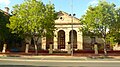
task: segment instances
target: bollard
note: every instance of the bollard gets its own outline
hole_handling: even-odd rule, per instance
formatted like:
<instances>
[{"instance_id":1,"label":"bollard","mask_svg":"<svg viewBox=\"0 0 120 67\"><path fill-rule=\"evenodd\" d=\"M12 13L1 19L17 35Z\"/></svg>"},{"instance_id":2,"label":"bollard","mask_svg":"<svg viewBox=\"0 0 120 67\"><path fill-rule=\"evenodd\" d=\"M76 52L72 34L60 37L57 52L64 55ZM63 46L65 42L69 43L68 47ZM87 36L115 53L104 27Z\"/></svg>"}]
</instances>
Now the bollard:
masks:
<instances>
[{"instance_id":1,"label":"bollard","mask_svg":"<svg viewBox=\"0 0 120 67\"><path fill-rule=\"evenodd\" d=\"M98 48L97 44L94 44L94 48L95 54L98 54Z\"/></svg>"},{"instance_id":2,"label":"bollard","mask_svg":"<svg viewBox=\"0 0 120 67\"><path fill-rule=\"evenodd\" d=\"M29 44L27 42L26 45L25 53L28 53L29 48Z\"/></svg>"},{"instance_id":3,"label":"bollard","mask_svg":"<svg viewBox=\"0 0 120 67\"><path fill-rule=\"evenodd\" d=\"M5 53L6 52L7 44L4 44L3 47L2 53Z\"/></svg>"},{"instance_id":4,"label":"bollard","mask_svg":"<svg viewBox=\"0 0 120 67\"><path fill-rule=\"evenodd\" d=\"M71 42L68 42L68 54L71 54Z\"/></svg>"},{"instance_id":5,"label":"bollard","mask_svg":"<svg viewBox=\"0 0 120 67\"><path fill-rule=\"evenodd\" d=\"M52 49L53 45L52 44L54 43L50 42L50 43L49 47L50 46L49 50L49 54L52 54L53 52L53 47Z\"/></svg>"}]
</instances>

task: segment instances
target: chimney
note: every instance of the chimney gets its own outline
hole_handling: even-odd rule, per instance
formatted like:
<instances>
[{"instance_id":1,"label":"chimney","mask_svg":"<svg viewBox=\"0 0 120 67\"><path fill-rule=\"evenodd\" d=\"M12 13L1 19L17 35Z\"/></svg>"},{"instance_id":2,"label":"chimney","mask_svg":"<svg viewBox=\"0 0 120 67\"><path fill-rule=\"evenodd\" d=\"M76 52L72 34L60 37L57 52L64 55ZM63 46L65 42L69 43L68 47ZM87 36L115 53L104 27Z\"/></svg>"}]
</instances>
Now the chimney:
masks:
<instances>
[{"instance_id":1,"label":"chimney","mask_svg":"<svg viewBox=\"0 0 120 67\"><path fill-rule=\"evenodd\" d=\"M9 8L7 7L5 7L5 12L9 13Z\"/></svg>"}]
</instances>

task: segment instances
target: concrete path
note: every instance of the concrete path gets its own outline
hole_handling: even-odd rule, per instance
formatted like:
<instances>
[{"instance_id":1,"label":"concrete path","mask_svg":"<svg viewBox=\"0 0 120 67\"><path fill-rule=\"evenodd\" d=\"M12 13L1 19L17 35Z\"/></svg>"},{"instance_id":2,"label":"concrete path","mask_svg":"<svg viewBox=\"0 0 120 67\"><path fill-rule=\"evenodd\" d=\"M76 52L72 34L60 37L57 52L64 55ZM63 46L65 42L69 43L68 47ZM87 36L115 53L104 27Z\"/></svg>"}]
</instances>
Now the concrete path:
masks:
<instances>
[{"instance_id":1,"label":"concrete path","mask_svg":"<svg viewBox=\"0 0 120 67\"><path fill-rule=\"evenodd\" d=\"M84 62L88 61L87 62L97 61L104 62L102 61L114 62L112 61L117 62L119 62L120 60L120 56L105 56L107 57L103 56L89 56L91 55L85 56L62 56L48 55L29 55L15 54L0 54L0 60L9 61L46 61L44 62L48 61L52 61L50 62L55 61L57 62L58 61L64 62L62 61L66 62L64 61L69 62L79 62L83 61L81 62L86 61Z\"/></svg>"},{"instance_id":2,"label":"concrete path","mask_svg":"<svg viewBox=\"0 0 120 67\"><path fill-rule=\"evenodd\" d=\"M48 62L46 61L51 62L55 61L54 62L56 61L57 63L57 61L62 62L96 62L94 61L102 62L106 61L107 62L120 62L120 58L108 57L93 57L95 56L91 57L83 57L69 56L19 56L21 57L13 56L2 56L1 55L0 60L7 61L31 61L42 62L40 61L44 62L42 61Z\"/></svg>"},{"instance_id":3,"label":"concrete path","mask_svg":"<svg viewBox=\"0 0 120 67\"><path fill-rule=\"evenodd\" d=\"M54 67L52 66L57 67L55 66L64 67L120 67L120 57L114 58L116 57L111 56L113 57L109 56L106 57L102 56L96 56L86 57L70 56L39 56L41 55L37 56L29 56L23 55L15 56L11 55L13 56L9 55L1 55L0 58L0 67Z\"/></svg>"}]
</instances>

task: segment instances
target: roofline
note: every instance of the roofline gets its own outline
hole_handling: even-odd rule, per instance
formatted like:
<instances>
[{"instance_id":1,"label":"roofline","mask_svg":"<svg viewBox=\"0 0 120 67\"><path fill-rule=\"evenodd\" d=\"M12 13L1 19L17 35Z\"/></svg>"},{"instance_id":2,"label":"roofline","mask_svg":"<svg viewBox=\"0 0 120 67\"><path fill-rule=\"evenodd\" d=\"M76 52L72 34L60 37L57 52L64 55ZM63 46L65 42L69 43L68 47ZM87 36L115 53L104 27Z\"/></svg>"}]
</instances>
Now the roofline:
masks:
<instances>
[{"instance_id":1,"label":"roofline","mask_svg":"<svg viewBox=\"0 0 120 67\"><path fill-rule=\"evenodd\" d=\"M59 12L63 12L69 16L69 13L63 11L59 11ZM73 16L70 17L77 19L78 21L79 19L77 17Z\"/></svg>"}]
</instances>

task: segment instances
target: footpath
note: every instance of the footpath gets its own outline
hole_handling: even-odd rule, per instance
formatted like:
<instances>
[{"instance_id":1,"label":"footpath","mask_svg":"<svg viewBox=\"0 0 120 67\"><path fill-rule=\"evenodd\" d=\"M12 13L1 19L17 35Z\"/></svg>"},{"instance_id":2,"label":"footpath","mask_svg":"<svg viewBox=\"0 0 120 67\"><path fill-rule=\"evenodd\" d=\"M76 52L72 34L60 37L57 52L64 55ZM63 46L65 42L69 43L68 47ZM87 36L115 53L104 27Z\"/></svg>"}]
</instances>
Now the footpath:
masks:
<instances>
[{"instance_id":1,"label":"footpath","mask_svg":"<svg viewBox=\"0 0 120 67\"><path fill-rule=\"evenodd\" d=\"M110 56L110 54L106 56L105 56L102 54L96 55L87 53L85 54L75 54L72 56L69 54L40 54L36 55L32 53L27 54L21 53L6 53L4 54L0 53L0 61L28 61L43 62L96 62L94 61L101 62L106 62L104 61L109 62L120 62L120 56L119 55L115 56L117 55L114 56L112 53Z\"/></svg>"}]
</instances>

